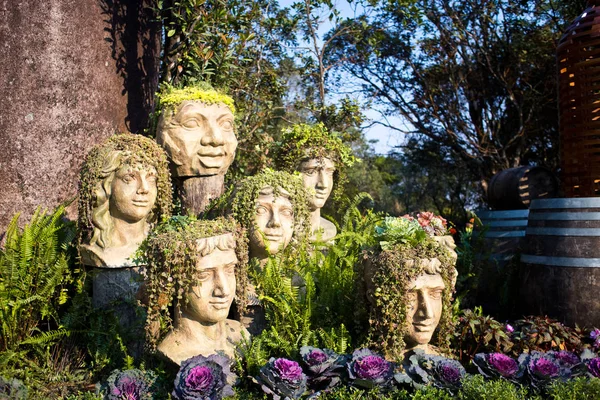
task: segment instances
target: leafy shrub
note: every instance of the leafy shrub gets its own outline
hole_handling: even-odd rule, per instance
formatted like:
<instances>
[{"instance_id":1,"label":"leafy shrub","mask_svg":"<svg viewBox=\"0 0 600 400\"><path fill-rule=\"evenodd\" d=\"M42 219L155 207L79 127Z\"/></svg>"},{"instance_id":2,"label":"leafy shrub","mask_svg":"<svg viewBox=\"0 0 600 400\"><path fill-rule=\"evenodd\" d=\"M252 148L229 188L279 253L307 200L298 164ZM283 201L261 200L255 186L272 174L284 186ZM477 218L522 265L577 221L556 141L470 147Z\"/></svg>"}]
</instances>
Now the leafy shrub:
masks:
<instances>
[{"instance_id":1,"label":"leafy shrub","mask_svg":"<svg viewBox=\"0 0 600 400\"><path fill-rule=\"evenodd\" d=\"M63 329L56 329L59 319L58 308L67 301L67 284L72 280L69 268L69 247L75 236L74 224L63 221L65 206L61 205L51 214L38 208L29 222L21 231L18 227L19 214L15 215L7 228L5 247L0 250L0 351L15 350L23 345L38 346L54 342L67 332Z\"/></svg>"},{"instance_id":2,"label":"leafy shrub","mask_svg":"<svg viewBox=\"0 0 600 400\"><path fill-rule=\"evenodd\" d=\"M582 350L583 342L582 344L583 332L577 327L574 329L566 326L556 320L547 317L535 316L530 316L517 321L513 325L515 330L511 335L511 339L514 344L511 351L516 355L523 352L532 351L567 350L578 353Z\"/></svg>"},{"instance_id":3,"label":"leafy shrub","mask_svg":"<svg viewBox=\"0 0 600 400\"><path fill-rule=\"evenodd\" d=\"M488 381L484 380L483 376L474 376L469 378L464 379L462 385L462 389L458 397L459 399L466 400L479 400L483 399L490 400L520 400L531 399L528 395L527 391L524 387L516 386L505 380L494 380Z\"/></svg>"},{"instance_id":4,"label":"leafy shrub","mask_svg":"<svg viewBox=\"0 0 600 400\"><path fill-rule=\"evenodd\" d=\"M600 398L600 379L577 378L567 382L555 382L548 388L547 395L547 399L558 400L591 400Z\"/></svg>"},{"instance_id":5,"label":"leafy shrub","mask_svg":"<svg viewBox=\"0 0 600 400\"><path fill-rule=\"evenodd\" d=\"M496 352L509 353L513 347L513 343L506 331L506 326L487 315L483 315L480 307L476 307L475 311L469 310L463 310L462 314L459 318L459 323L455 330L452 347L458 355L460 360L466 364L478 353L489 353Z\"/></svg>"}]
</instances>

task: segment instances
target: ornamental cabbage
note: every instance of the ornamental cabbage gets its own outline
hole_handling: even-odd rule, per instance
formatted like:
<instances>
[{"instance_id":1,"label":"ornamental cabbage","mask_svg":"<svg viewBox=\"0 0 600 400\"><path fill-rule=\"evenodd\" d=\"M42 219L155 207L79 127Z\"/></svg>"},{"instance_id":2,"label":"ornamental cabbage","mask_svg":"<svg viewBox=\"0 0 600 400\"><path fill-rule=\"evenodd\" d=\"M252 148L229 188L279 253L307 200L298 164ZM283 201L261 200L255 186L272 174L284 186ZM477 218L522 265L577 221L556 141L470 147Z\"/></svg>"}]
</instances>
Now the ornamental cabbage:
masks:
<instances>
[{"instance_id":1,"label":"ornamental cabbage","mask_svg":"<svg viewBox=\"0 0 600 400\"><path fill-rule=\"evenodd\" d=\"M260 369L257 380L264 392L271 395L274 400L287 399L298 399L303 395L307 387L307 378L299 364L297 362L283 358L274 358L272 357L267 364Z\"/></svg>"},{"instance_id":2,"label":"ornamental cabbage","mask_svg":"<svg viewBox=\"0 0 600 400\"><path fill-rule=\"evenodd\" d=\"M237 376L230 371L231 360L229 357L218 354L214 354L207 357L200 355L192 357L182 362L179 370L175 378L174 389L171 395L176 399L181 400L216 400L235 395L229 382L235 382Z\"/></svg>"}]
</instances>

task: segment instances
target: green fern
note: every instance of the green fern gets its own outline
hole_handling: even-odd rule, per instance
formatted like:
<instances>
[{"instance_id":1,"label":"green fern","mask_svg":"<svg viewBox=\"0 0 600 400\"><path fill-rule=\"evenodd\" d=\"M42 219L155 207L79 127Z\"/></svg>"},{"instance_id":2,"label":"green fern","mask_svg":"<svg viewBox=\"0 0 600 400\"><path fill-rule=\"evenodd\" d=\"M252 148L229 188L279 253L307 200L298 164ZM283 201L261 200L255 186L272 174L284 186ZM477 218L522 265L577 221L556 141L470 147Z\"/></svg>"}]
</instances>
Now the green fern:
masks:
<instances>
[{"instance_id":1,"label":"green fern","mask_svg":"<svg viewBox=\"0 0 600 400\"><path fill-rule=\"evenodd\" d=\"M69 246L75 236L74 224L64 221L65 205L61 205L51 215L45 210L37 209L28 224L21 230L18 226L19 214L15 215L7 229L5 247L0 250L0 318L1 322L0 339L0 351L16 350L19 346L45 346L65 335L64 330L48 331L47 327L52 325L59 326L57 307L66 301L66 285L71 282L69 267ZM45 331L39 329L43 322ZM37 336L32 335L39 332Z\"/></svg>"}]
</instances>

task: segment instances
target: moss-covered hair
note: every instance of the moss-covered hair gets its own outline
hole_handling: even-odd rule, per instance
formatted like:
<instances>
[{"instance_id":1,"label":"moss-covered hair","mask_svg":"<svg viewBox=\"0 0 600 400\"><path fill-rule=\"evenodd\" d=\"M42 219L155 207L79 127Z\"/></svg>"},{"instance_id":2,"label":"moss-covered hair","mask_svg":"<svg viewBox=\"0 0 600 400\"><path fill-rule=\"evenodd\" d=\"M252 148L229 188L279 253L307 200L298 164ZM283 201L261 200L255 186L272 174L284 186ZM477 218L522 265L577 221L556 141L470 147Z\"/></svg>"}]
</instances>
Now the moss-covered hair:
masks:
<instances>
[{"instance_id":1,"label":"moss-covered hair","mask_svg":"<svg viewBox=\"0 0 600 400\"><path fill-rule=\"evenodd\" d=\"M257 175L245 178L237 184L231 196L228 207L231 214L241 225L249 231L254 224L256 208L256 202L262 189L269 187L273 188L274 197L278 197L282 189L287 192L294 211L294 234L292 240L295 243L303 243L308 240L310 229L310 212L308 206L310 195L304 187L301 179L299 175L281 171L276 171L267 168Z\"/></svg>"},{"instance_id":2,"label":"moss-covered hair","mask_svg":"<svg viewBox=\"0 0 600 400\"><path fill-rule=\"evenodd\" d=\"M174 111L178 105L185 101L198 101L208 105L215 104L225 104L235 115L235 107L233 99L231 97L216 90L209 84L205 82L201 82L191 86L186 86L182 88L178 88L165 84L157 94L157 109L161 110L163 114Z\"/></svg>"},{"instance_id":3,"label":"moss-covered hair","mask_svg":"<svg viewBox=\"0 0 600 400\"><path fill-rule=\"evenodd\" d=\"M196 266L200 258L217 249L223 250L235 249L239 263L236 267L236 302L240 316L246 305L246 290L248 283L247 269L248 259L247 236L241 227L233 219L220 217L213 220L197 220L192 217L175 216L159 226L146 240L142 247L147 267L146 281L148 302L146 331L147 335L147 343L151 349L155 349L159 340L172 326L173 320L168 307L173 306L174 312L179 314L187 290L195 285L197 271Z\"/></svg>"},{"instance_id":4,"label":"moss-covered hair","mask_svg":"<svg viewBox=\"0 0 600 400\"><path fill-rule=\"evenodd\" d=\"M112 229L112 224L109 211L109 201L111 194L111 185L116 171L124 165L134 166L138 164L145 168L154 167L157 174L157 196L154 208L147 218L149 223L154 223L170 215L172 207L172 191L167 156L164 150L153 140L140 135L126 133L113 136L103 143L92 148L85 159L80 172L78 221L79 237L80 244L98 245L103 248L109 246L108 232Z\"/></svg>"},{"instance_id":5,"label":"moss-covered hair","mask_svg":"<svg viewBox=\"0 0 600 400\"><path fill-rule=\"evenodd\" d=\"M305 160L316 158L329 158L334 162L336 169L334 177L334 184L333 197L338 200L342 193L344 185L346 181L346 168L351 166L358 160L354 156L350 147L344 144L339 136L334 132L329 132L323 123L317 123L315 124L296 124L284 130L281 140L275 144L274 157L277 168L289 172L297 171L300 163Z\"/></svg>"},{"instance_id":6,"label":"moss-covered hair","mask_svg":"<svg viewBox=\"0 0 600 400\"><path fill-rule=\"evenodd\" d=\"M407 307L410 302L410 285L413 280L425 273L433 275L439 274L445 285L442 295L442 314L435 335L430 343L438 348L441 353L449 354L449 337L452 327L452 308L451 304L456 278L455 260L450 254L448 249L428 236L416 246L400 243L395 244L385 250L380 247L370 249L364 252L364 268L370 270L369 274L362 273L365 279L372 279L372 284L366 284L367 295L370 299L369 332L369 345L376 348L390 358L401 361L406 347L404 339L409 327L405 323L408 311ZM432 264L428 261L433 258L437 258L442 263L432 270Z\"/></svg>"}]
</instances>

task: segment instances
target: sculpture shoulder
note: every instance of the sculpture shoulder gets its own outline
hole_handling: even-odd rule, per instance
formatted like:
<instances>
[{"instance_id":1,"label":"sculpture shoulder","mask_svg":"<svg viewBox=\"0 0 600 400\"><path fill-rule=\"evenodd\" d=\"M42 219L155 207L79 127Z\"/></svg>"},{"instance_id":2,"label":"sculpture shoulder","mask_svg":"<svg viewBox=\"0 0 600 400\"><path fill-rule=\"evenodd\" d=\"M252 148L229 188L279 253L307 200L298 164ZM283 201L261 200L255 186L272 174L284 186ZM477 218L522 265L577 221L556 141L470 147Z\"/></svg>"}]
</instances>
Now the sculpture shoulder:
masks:
<instances>
[{"instance_id":1,"label":"sculpture shoulder","mask_svg":"<svg viewBox=\"0 0 600 400\"><path fill-rule=\"evenodd\" d=\"M328 242L333 239L336 235L337 233L337 229L335 225L331 222L328 220L321 217L320 220L320 228L322 231L322 239L324 242Z\"/></svg>"},{"instance_id":2,"label":"sculpture shoulder","mask_svg":"<svg viewBox=\"0 0 600 400\"><path fill-rule=\"evenodd\" d=\"M242 324L241 322L231 319L227 319L225 322L226 329L228 330L227 335L229 337L236 343L240 341L245 338L246 339L250 339L250 334L247 330Z\"/></svg>"},{"instance_id":3,"label":"sculpture shoulder","mask_svg":"<svg viewBox=\"0 0 600 400\"><path fill-rule=\"evenodd\" d=\"M103 268L118 268L135 266L131 259L138 246L137 244L115 248L111 248L103 249L96 245L84 245L86 244L80 246L81 261L84 265Z\"/></svg>"}]
</instances>

